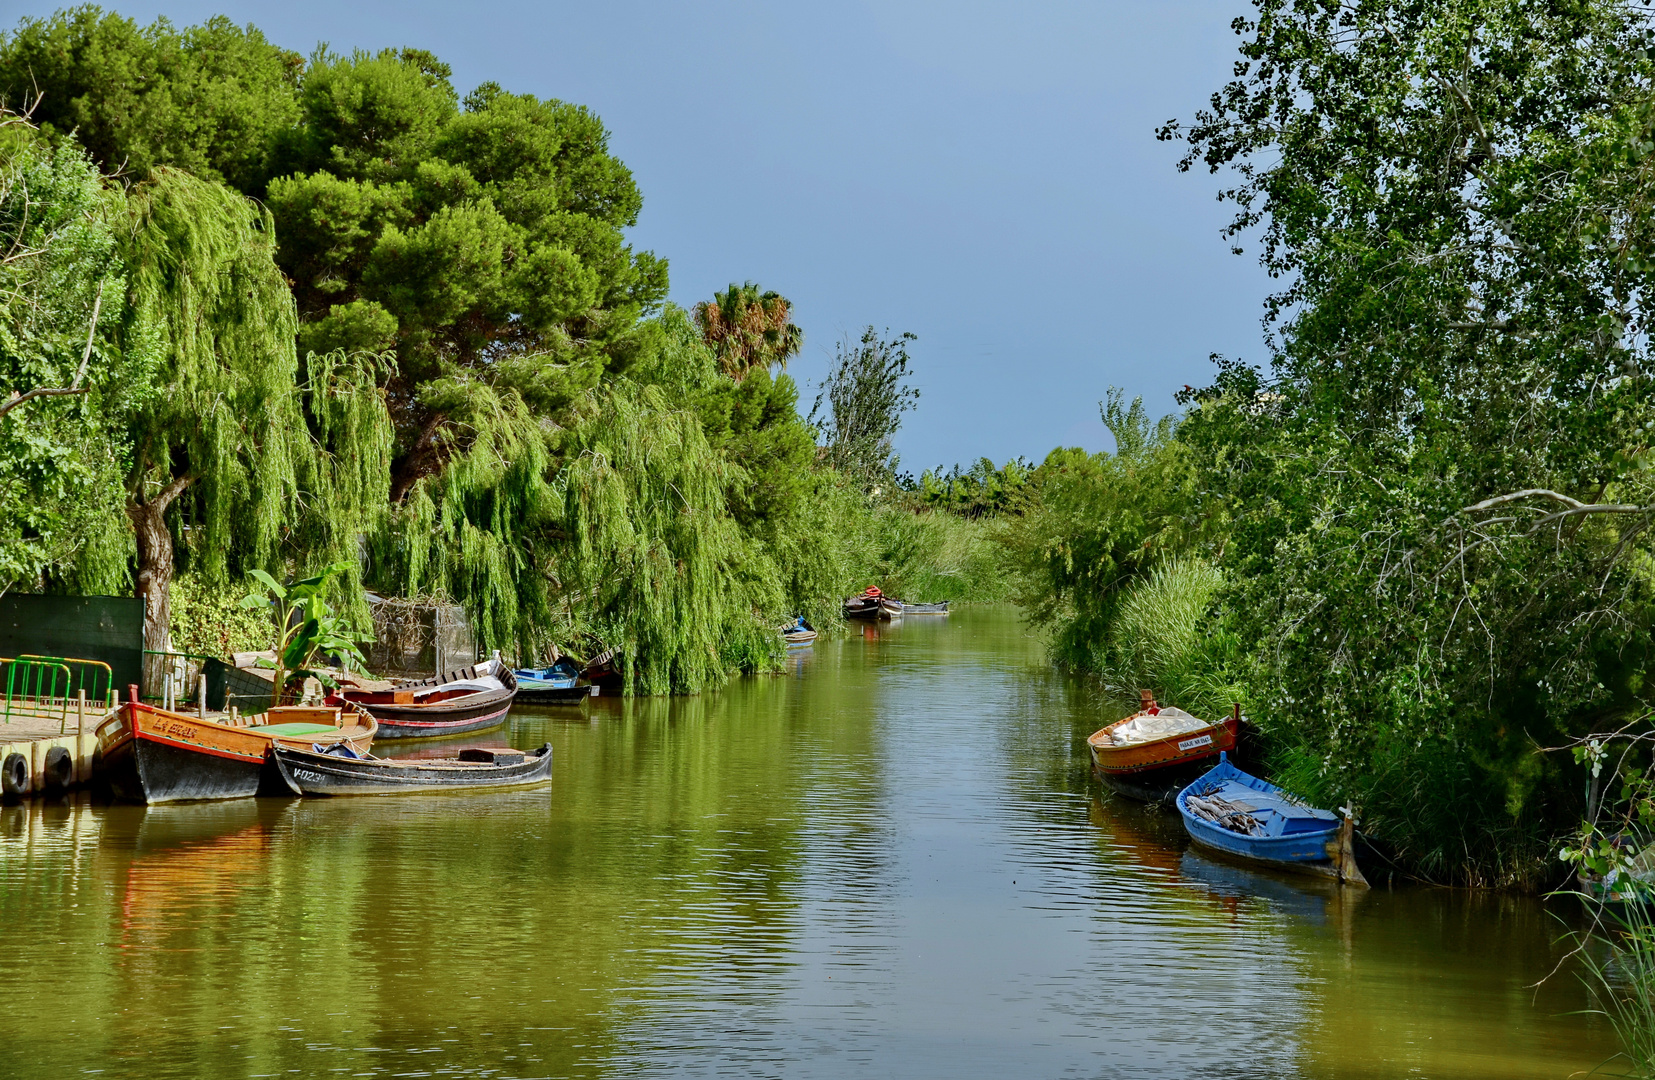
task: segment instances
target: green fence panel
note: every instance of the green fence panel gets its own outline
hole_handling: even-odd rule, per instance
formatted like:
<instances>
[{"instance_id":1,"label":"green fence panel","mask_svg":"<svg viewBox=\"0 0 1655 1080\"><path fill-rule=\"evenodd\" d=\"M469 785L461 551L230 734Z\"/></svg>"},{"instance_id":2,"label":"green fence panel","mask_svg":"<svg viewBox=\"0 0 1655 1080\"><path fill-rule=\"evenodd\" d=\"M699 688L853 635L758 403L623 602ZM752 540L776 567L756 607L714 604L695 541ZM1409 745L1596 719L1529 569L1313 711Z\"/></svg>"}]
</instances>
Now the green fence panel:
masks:
<instances>
[{"instance_id":1,"label":"green fence panel","mask_svg":"<svg viewBox=\"0 0 1655 1080\"><path fill-rule=\"evenodd\" d=\"M0 597L0 656L72 657L108 663L117 694L123 696L126 685L141 683L143 644L143 601L126 597L80 597L13 594Z\"/></svg>"}]
</instances>

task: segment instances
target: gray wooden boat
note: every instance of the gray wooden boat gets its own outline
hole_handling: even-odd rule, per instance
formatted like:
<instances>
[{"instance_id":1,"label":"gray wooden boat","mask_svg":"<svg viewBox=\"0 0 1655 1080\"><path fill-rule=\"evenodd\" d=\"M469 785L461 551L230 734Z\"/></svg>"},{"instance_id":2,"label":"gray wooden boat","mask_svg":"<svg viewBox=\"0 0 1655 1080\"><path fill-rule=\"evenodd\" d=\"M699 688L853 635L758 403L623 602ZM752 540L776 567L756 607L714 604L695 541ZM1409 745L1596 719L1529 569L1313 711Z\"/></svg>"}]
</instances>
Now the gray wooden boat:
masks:
<instances>
[{"instance_id":1,"label":"gray wooden boat","mask_svg":"<svg viewBox=\"0 0 1655 1080\"><path fill-rule=\"evenodd\" d=\"M904 615L948 615L950 602L930 603L917 603L902 601L902 610Z\"/></svg>"},{"instance_id":2,"label":"gray wooden boat","mask_svg":"<svg viewBox=\"0 0 1655 1080\"><path fill-rule=\"evenodd\" d=\"M387 759L370 756L356 757L278 746L271 756L280 776L293 793L307 796L372 795L506 788L543 783L550 779L552 748L547 744L529 752L499 748L462 749L457 757L433 759Z\"/></svg>"}]
</instances>

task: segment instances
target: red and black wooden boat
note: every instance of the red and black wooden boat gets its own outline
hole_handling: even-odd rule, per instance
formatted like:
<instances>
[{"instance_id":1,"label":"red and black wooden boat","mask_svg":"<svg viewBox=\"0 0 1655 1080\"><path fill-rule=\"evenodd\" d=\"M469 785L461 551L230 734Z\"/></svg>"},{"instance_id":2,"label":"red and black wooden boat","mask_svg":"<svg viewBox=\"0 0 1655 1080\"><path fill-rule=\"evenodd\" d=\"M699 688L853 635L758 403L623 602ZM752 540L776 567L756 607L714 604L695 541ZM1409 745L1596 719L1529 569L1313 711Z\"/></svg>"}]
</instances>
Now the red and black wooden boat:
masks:
<instances>
[{"instance_id":1,"label":"red and black wooden boat","mask_svg":"<svg viewBox=\"0 0 1655 1080\"><path fill-rule=\"evenodd\" d=\"M870 587L861 594L846 599L843 603L843 616L847 619L886 621L901 617L905 609L901 602L882 594L878 587Z\"/></svg>"},{"instance_id":2,"label":"red and black wooden boat","mask_svg":"<svg viewBox=\"0 0 1655 1080\"><path fill-rule=\"evenodd\" d=\"M357 704L379 721L379 739L440 737L476 732L504 724L518 688L513 671L497 657L429 680L407 683L386 691L345 690L329 697L330 702Z\"/></svg>"},{"instance_id":3,"label":"red and black wooden boat","mask_svg":"<svg viewBox=\"0 0 1655 1080\"><path fill-rule=\"evenodd\" d=\"M286 791L269 760L271 747L277 743L307 748L345 742L359 753L368 753L378 728L373 717L354 707L286 706L256 715L210 719L162 709L130 699L97 729L94 769L117 798L148 804L250 797L262 791Z\"/></svg>"},{"instance_id":4,"label":"red and black wooden boat","mask_svg":"<svg viewBox=\"0 0 1655 1080\"><path fill-rule=\"evenodd\" d=\"M1095 770L1106 785L1126 796L1152 802L1168 802L1193 779L1210 768L1221 751L1234 751L1240 722L1239 704L1229 717L1212 724L1179 709L1158 705L1150 691L1141 691L1142 709L1093 733L1087 740Z\"/></svg>"}]
</instances>

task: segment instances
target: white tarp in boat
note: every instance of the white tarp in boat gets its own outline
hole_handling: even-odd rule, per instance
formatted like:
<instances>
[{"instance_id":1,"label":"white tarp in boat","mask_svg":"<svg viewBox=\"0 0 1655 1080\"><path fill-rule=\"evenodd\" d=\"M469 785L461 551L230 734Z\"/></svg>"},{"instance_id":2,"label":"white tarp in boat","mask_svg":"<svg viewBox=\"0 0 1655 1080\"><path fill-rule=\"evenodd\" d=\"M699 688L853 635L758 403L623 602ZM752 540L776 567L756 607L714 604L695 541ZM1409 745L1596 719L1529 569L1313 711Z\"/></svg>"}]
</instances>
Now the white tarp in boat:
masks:
<instances>
[{"instance_id":1,"label":"white tarp in boat","mask_svg":"<svg viewBox=\"0 0 1655 1080\"><path fill-rule=\"evenodd\" d=\"M414 696L418 698L441 692L503 690L504 686L502 681L492 676L473 680L458 680L446 683L436 687L425 688L415 692Z\"/></svg>"},{"instance_id":2,"label":"white tarp in boat","mask_svg":"<svg viewBox=\"0 0 1655 1080\"><path fill-rule=\"evenodd\" d=\"M1175 707L1162 707L1156 715L1139 714L1109 729L1105 732L1111 745L1129 745L1149 742L1177 735L1208 729L1211 724Z\"/></svg>"}]
</instances>

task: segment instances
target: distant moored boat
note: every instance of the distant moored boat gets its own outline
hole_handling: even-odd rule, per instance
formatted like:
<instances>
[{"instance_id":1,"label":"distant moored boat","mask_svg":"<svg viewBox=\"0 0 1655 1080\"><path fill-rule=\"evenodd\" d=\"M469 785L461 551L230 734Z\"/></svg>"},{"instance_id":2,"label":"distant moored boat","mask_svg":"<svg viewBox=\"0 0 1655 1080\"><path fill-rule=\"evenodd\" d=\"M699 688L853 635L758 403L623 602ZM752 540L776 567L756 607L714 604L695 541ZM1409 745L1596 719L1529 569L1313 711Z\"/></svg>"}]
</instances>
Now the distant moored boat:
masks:
<instances>
[{"instance_id":1,"label":"distant moored boat","mask_svg":"<svg viewBox=\"0 0 1655 1080\"><path fill-rule=\"evenodd\" d=\"M848 598L844 602L843 613L845 618L850 619L887 621L902 616L904 612L904 606L899 602L883 595L877 587L870 587L862 594Z\"/></svg>"}]
</instances>

